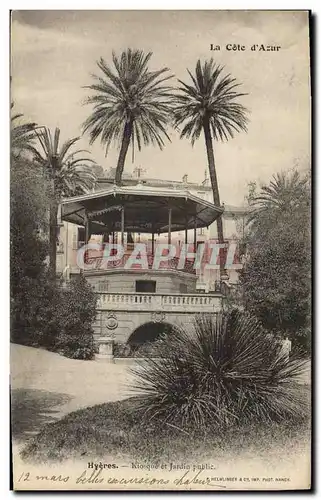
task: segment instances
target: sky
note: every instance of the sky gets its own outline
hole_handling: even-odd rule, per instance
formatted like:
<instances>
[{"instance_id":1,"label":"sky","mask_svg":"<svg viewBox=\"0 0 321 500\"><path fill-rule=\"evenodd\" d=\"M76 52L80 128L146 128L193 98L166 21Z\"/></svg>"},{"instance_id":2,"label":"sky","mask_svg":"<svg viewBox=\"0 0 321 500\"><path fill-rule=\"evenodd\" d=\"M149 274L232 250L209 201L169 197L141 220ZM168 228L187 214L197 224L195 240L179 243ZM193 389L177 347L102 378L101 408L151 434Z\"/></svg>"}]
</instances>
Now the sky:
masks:
<instances>
[{"instance_id":1,"label":"sky","mask_svg":"<svg viewBox=\"0 0 321 500\"><path fill-rule=\"evenodd\" d=\"M92 73L99 74L97 63L101 56L110 63L113 49L117 54L128 47L152 51L150 69L168 67L175 76L171 84L176 85L178 78L188 82L187 68L193 71L199 57L203 62L211 57L242 84L241 91L247 94L239 101L249 109L248 133L241 132L227 142L213 144L222 203L234 205L243 203L249 182L266 183L277 172L295 167L304 170L310 168L310 98L308 16L306 12L274 11L44 11L33 11L15 11L12 17L11 58L12 96L16 111L24 114L25 119L52 128L59 127L63 139L81 136L79 146L90 150L94 160L106 170L116 166L118 154L117 144L110 150L107 157L99 141L89 147L88 136L82 134L82 124L93 109L84 103L89 91L83 87L92 83ZM179 139L178 133L169 129L171 140L162 152L151 146L135 153L134 164L130 150L126 160L125 170L130 174L137 165L144 169L144 176L178 181L187 173L189 181L202 182L207 165L206 151L203 137L192 147L189 141ZM281 46L279 51L250 51L252 44ZM246 45L245 51L227 51L226 44ZM210 51L211 44L221 46L221 51Z\"/></svg>"}]
</instances>

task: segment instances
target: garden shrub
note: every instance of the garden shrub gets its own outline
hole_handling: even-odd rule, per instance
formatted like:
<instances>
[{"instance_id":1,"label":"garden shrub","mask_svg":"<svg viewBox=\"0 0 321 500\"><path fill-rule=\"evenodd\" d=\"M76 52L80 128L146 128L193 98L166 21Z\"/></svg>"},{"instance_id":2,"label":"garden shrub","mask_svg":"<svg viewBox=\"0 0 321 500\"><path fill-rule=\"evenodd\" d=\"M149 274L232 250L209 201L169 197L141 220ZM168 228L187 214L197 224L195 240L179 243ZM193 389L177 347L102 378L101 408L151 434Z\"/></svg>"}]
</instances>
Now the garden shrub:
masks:
<instances>
[{"instance_id":1,"label":"garden shrub","mask_svg":"<svg viewBox=\"0 0 321 500\"><path fill-rule=\"evenodd\" d=\"M30 306L28 329L20 327L20 338L14 337L13 340L23 344L38 347L42 347L74 359L93 359L95 350L94 345L92 324L96 315L96 297L91 287L83 276L66 283L62 281L53 282L48 275L44 274L38 281L37 287L33 289L33 294L31 298L32 307Z\"/></svg>"},{"instance_id":2,"label":"garden shrub","mask_svg":"<svg viewBox=\"0 0 321 500\"><path fill-rule=\"evenodd\" d=\"M124 358L131 357L131 349L129 345L128 344L115 342L113 348L113 353L115 357L120 358Z\"/></svg>"},{"instance_id":3,"label":"garden shrub","mask_svg":"<svg viewBox=\"0 0 321 500\"><path fill-rule=\"evenodd\" d=\"M54 325L57 332L54 345L54 350L68 357L75 359L93 359L95 350L94 345L92 324L96 315L96 297L91 286L81 274L77 279L71 281L63 287L60 287L60 299L55 312L54 321Z\"/></svg>"},{"instance_id":4,"label":"garden shrub","mask_svg":"<svg viewBox=\"0 0 321 500\"><path fill-rule=\"evenodd\" d=\"M131 357L136 358L155 357L159 356L160 351L159 348L162 344L163 340L166 338L166 334L162 334L157 340L140 344L133 345L121 343L114 343L114 356L117 357L124 358Z\"/></svg>"}]
</instances>

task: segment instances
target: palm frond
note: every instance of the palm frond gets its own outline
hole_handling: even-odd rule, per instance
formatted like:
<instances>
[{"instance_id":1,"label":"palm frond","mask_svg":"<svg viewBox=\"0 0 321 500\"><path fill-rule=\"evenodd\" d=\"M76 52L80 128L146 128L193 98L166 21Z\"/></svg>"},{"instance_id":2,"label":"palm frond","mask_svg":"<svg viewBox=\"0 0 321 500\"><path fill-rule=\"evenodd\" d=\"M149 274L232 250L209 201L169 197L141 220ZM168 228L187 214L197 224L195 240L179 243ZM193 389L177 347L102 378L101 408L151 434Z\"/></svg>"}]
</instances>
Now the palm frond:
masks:
<instances>
[{"instance_id":1,"label":"palm frond","mask_svg":"<svg viewBox=\"0 0 321 500\"><path fill-rule=\"evenodd\" d=\"M263 211L269 211L273 210L277 212L279 211L286 212L290 211L295 207L299 207L306 198L305 194L308 187L308 182L306 177L301 176L297 170L290 172L281 172L274 175L268 185L263 185L260 192L252 201L252 205L254 209L248 222L252 224Z\"/></svg>"},{"instance_id":2,"label":"palm frond","mask_svg":"<svg viewBox=\"0 0 321 500\"><path fill-rule=\"evenodd\" d=\"M120 144L123 134L124 124L129 121L133 122L131 141L133 148L136 143L139 150L142 145L154 144L161 148L165 145L164 139L170 140L166 131L166 127L171 117L171 88L164 84L172 78L167 67L156 71L149 71L148 66L152 53L134 49L127 49L119 57L113 52L112 56L113 68L108 65L101 57L97 64L103 76L93 75L95 83L86 87L94 93L86 99L86 104L94 105L92 113L85 121L83 125L83 133L89 132L90 141L92 145L99 137L107 155L110 146L113 142Z\"/></svg>"},{"instance_id":3,"label":"palm frond","mask_svg":"<svg viewBox=\"0 0 321 500\"><path fill-rule=\"evenodd\" d=\"M17 158L22 155L26 154L33 143L35 138L35 131L36 123L29 122L20 124L16 122L22 118L24 114L18 113L11 116L11 132L10 137L11 149L11 153L14 158ZM11 104L11 108L13 108L13 104Z\"/></svg>"},{"instance_id":4,"label":"palm frond","mask_svg":"<svg viewBox=\"0 0 321 500\"><path fill-rule=\"evenodd\" d=\"M94 187L96 180L95 173L93 167L96 165L93 159L82 155L89 152L87 150L79 149L73 149L79 140L79 137L73 138L66 141L60 146L60 129L56 128L53 133L48 128L44 128L41 132L37 132L38 143L38 147L34 146L29 149L33 155L35 163L39 165L44 171L47 176L54 181L54 195L58 201L65 196L71 196L78 193L84 193L88 192Z\"/></svg>"},{"instance_id":5,"label":"palm frond","mask_svg":"<svg viewBox=\"0 0 321 500\"><path fill-rule=\"evenodd\" d=\"M209 121L210 126L215 140L224 141L234 137L235 132L247 131L248 111L243 105L235 101L246 94L234 91L241 85L229 74L222 76L224 68L214 63L213 58L203 63L199 60L197 62L194 76L190 70L187 70L192 81L192 85L179 80L178 81L180 85L173 98L174 116L174 128L181 128L181 138L187 138L191 140L192 144L198 139L206 117Z\"/></svg>"}]
</instances>

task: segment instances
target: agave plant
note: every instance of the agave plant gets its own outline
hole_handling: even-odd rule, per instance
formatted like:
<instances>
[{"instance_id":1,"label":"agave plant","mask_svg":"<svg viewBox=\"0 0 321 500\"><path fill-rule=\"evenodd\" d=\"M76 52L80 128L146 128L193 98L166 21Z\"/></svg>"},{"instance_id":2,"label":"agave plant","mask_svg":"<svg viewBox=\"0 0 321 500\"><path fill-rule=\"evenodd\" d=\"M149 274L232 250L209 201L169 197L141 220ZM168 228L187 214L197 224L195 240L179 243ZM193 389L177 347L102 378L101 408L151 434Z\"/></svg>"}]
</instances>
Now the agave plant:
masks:
<instances>
[{"instance_id":1,"label":"agave plant","mask_svg":"<svg viewBox=\"0 0 321 500\"><path fill-rule=\"evenodd\" d=\"M305 417L306 407L301 397L300 387L296 382L296 377L302 373L304 362L298 355L292 355L289 361L286 355L282 354L278 341L272 336L267 335L259 322L243 312L233 311L216 315L200 316L196 318L192 331L179 330L170 334L160 347L159 357L145 360L138 368L132 370L135 376L133 390L138 397L139 407L147 421L154 421L183 429L194 428L217 429L236 424L250 425L254 422L266 423L273 421L291 420L296 421Z\"/></svg>"}]
</instances>

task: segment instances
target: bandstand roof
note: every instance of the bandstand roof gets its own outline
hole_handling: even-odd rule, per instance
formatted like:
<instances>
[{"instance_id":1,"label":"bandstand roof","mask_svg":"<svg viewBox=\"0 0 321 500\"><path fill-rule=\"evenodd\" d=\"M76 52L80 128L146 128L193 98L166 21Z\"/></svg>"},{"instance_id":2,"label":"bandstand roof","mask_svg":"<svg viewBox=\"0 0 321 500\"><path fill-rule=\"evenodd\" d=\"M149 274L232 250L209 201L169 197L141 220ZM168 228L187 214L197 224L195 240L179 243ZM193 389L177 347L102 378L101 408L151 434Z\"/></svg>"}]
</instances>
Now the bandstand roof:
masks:
<instances>
[{"instance_id":1,"label":"bandstand roof","mask_svg":"<svg viewBox=\"0 0 321 500\"><path fill-rule=\"evenodd\" d=\"M169 209L172 208L171 225L171 231L178 231L186 229L207 227L214 222L223 211L224 207L217 207L211 203L188 192L188 191L139 185L133 186L112 186L108 189L66 199L61 202L61 216L62 220L83 226L85 222L86 212L91 224L92 233L100 234L105 232L120 231L121 210L124 206L124 230L130 232L163 233L168 231Z\"/></svg>"}]
</instances>

